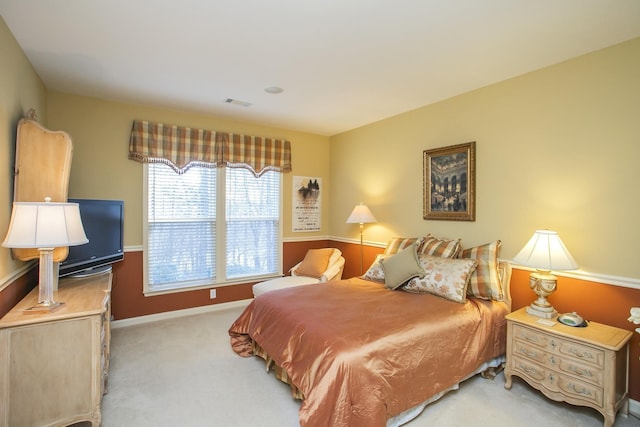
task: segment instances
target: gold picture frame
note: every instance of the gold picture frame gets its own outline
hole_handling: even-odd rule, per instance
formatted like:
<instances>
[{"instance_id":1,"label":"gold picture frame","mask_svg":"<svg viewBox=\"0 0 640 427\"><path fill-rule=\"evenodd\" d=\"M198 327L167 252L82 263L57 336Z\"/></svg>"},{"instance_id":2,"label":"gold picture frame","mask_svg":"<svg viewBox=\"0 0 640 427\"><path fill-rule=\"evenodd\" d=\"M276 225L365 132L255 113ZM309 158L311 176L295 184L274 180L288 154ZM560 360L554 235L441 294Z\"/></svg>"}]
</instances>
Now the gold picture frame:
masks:
<instances>
[{"instance_id":1,"label":"gold picture frame","mask_svg":"<svg viewBox=\"0 0 640 427\"><path fill-rule=\"evenodd\" d=\"M442 220L475 221L475 141L436 149L424 150L423 155L424 167L423 194L423 218L429 220Z\"/></svg>"}]
</instances>

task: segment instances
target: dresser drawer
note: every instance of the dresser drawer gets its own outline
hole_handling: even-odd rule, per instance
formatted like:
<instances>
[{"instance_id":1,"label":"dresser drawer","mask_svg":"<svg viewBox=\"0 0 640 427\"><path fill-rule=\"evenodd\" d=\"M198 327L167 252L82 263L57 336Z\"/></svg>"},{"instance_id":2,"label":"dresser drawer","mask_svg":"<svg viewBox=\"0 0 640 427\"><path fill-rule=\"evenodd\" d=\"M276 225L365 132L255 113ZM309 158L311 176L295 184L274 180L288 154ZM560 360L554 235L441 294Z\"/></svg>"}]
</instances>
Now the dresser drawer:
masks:
<instances>
[{"instance_id":1,"label":"dresser drawer","mask_svg":"<svg viewBox=\"0 0 640 427\"><path fill-rule=\"evenodd\" d=\"M605 353L603 350L598 349L575 343L571 341L559 340L558 343L558 352L564 356L566 356L584 363L590 363L595 365L600 368L604 367Z\"/></svg>"},{"instance_id":2,"label":"dresser drawer","mask_svg":"<svg viewBox=\"0 0 640 427\"><path fill-rule=\"evenodd\" d=\"M542 366L532 362L526 358L522 358L514 355L511 359L510 366L512 370L518 372L521 376L526 377L534 381L532 382L541 383L547 376L548 370Z\"/></svg>"},{"instance_id":3,"label":"dresser drawer","mask_svg":"<svg viewBox=\"0 0 640 427\"><path fill-rule=\"evenodd\" d=\"M604 370L590 365L577 362L571 358L560 357L558 365L560 372L592 383L598 386L604 386Z\"/></svg>"},{"instance_id":4,"label":"dresser drawer","mask_svg":"<svg viewBox=\"0 0 640 427\"><path fill-rule=\"evenodd\" d=\"M518 341L513 342L514 349L514 353L519 356L539 363L545 365L547 365L550 360L552 355L542 348L532 345L531 346L528 342Z\"/></svg>"},{"instance_id":5,"label":"dresser drawer","mask_svg":"<svg viewBox=\"0 0 640 427\"><path fill-rule=\"evenodd\" d=\"M560 374L557 378L557 385L564 395L571 398L583 400L594 404L601 408L604 403L603 398L603 388L577 380L574 378Z\"/></svg>"},{"instance_id":6,"label":"dresser drawer","mask_svg":"<svg viewBox=\"0 0 640 427\"><path fill-rule=\"evenodd\" d=\"M515 339L529 344L544 349L550 348L551 337L533 329L514 324L513 327L513 338Z\"/></svg>"},{"instance_id":7,"label":"dresser drawer","mask_svg":"<svg viewBox=\"0 0 640 427\"><path fill-rule=\"evenodd\" d=\"M605 351L577 343L571 340L547 334L543 332L516 324L513 327L513 336L515 349L519 353L524 347L523 354L528 353L532 359L536 360L543 363L542 355L536 352L536 348L544 350L548 352L560 355L565 359L572 359L581 363L590 363L600 368L604 367Z\"/></svg>"}]
</instances>

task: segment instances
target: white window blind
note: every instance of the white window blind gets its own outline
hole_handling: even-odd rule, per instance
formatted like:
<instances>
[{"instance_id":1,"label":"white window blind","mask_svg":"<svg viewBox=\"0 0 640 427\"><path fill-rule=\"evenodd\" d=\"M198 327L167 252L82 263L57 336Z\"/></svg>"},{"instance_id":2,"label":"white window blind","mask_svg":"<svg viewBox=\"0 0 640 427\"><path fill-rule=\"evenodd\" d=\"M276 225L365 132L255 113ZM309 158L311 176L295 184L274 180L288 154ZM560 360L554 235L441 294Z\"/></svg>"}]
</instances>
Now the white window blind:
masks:
<instances>
[{"instance_id":1,"label":"white window blind","mask_svg":"<svg viewBox=\"0 0 640 427\"><path fill-rule=\"evenodd\" d=\"M148 291L162 291L188 287L208 285L278 273L280 262L280 200L281 196L280 173L268 172L257 178L246 169L192 167L183 174L177 174L167 165L160 163L147 164L147 220L145 285ZM217 196L222 194L226 195L221 200Z\"/></svg>"},{"instance_id":2,"label":"white window blind","mask_svg":"<svg viewBox=\"0 0 640 427\"><path fill-rule=\"evenodd\" d=\"M229 280L247 276L272 274L278 272L279 253L277 249L279 245L280 189L280 174L276 172L267 172L257 179L248 169L226 168L226 275Z\"/></svg>"}]
</instances>

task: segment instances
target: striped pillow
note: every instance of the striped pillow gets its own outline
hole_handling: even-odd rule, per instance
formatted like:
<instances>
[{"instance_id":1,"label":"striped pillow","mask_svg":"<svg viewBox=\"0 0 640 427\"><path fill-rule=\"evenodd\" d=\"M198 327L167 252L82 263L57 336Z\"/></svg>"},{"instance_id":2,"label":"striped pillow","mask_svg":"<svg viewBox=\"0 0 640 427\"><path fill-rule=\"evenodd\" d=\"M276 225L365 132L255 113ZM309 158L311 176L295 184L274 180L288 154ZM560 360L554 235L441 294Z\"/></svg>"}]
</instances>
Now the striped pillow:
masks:
<instances>
[{"instance_id":1,"label":"striped pillow","mask_svg":"<svg viewBox=\"0 0 640 427\"><path fill-rule=\"evenodd\" d=\"M475 259L477 262L477 267L471 276L467 290L467 295L483 299L498 300L503 300L504 296L500 279L498 268L498 262L501 240L496 240L498 241L463 250L458 258Z\"/></svg>"},{"instance_id":2,"label":"striped pillow","mask_svg":"<svg viewBox=\"0 0 640 427\"><path fill-rule=\"evenodd\" d=\"M413 244L413 243L418 242L418 246L421 243L418 241L422 239L416 238L393 237L388 243L384 251L384 255L391 255L397 253Z\"/></svg>"},{"instance_id":3,"label":"striped pillow","mask_svg":"<svg viewBox=\"0 0 640 427\"><path fill-rule=\"evenodd\" d=\"M446 240L435 238L429 233L424 239L418 250L418 255L426 255L435 256L443 258L456 258L460 250L460 239L454 240Z\"/></svg>"}]
</instances>

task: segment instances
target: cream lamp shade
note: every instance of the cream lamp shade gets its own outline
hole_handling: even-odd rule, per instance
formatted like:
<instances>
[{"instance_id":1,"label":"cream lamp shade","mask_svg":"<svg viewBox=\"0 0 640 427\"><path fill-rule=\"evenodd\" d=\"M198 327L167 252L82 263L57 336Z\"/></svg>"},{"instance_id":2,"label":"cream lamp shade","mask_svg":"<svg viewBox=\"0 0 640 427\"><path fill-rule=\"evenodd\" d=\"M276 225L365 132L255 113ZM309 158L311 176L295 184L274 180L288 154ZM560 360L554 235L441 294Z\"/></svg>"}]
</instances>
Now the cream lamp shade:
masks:
<instances>
[{"instance_id":1,"label":"cream lamp shade","mask_svg":"<svg viewBox=\"0 0 640 427\"><path fill-rule=\"evenodd\" d=\"M361 201L360 204L356 205L345 223L357 223L361 224L368 223L373 223L378 222L368 207Z\"/></svg>"},{"instance_id":2,"label":"cream lamp shade","mask_svg":"<svg viewBox=\"0 0 640 427\"><path fill-rule=\"evenodd\" d=\"M557 289L557 278L549 273L550 271L571 270L577 269L578 265L560 238L557 232L548 230L537 230L520 252L513 258L514 262L524 266L536 268L537 272L530 275L530 281L529 285L538 297L526 310L530 314L545 318L553 318L558 312L547 302L546 297L552 294Z\"/></svg>"},{"instance_id":3,"label":"cream lamp shade","mask_svg":"<svg viewBox=\"0 0 640 427\"><path fill-rule=\"evenodd\" d=\"M39 278L39 294L38 305L31 309L35 310L51 310L61 304L53 299L53 249L57 247L74 246L88 243L82 224L78 203L53 203L47 197L44 202L14 202L8 231L2 246L12 248L37 248L40 253Z\"/></svg>"},{"instance_id":4,"label":"cream lamp shade","mask_svg":"<svg viewBox=\"0 0 640 427\"><path fill-rule=\"evenodd\" d=\"M373 223L378 222L368 207L361 201L353 210L345 223L356 223L360 224L360 267L360 274L363 274L363 229L365 223Z\"/></svg>"}]
</instances>

